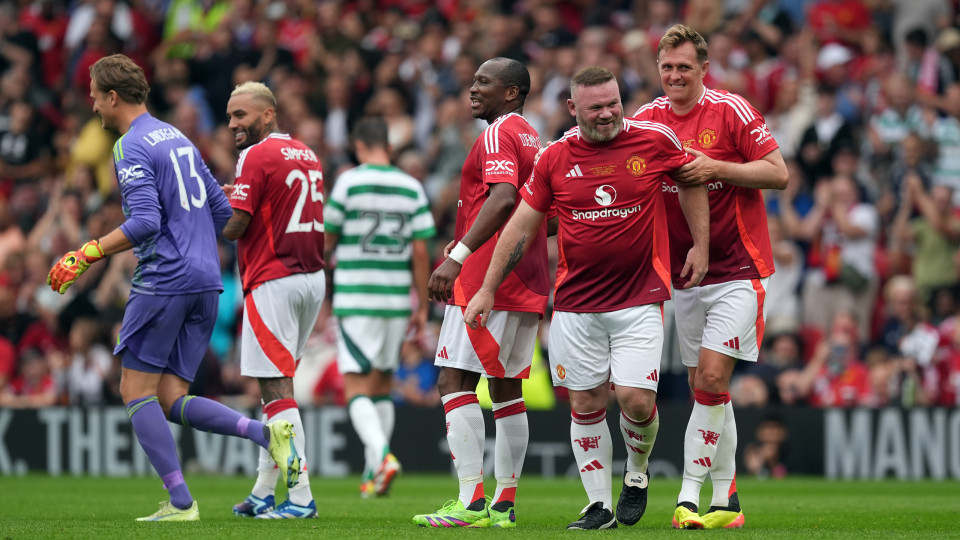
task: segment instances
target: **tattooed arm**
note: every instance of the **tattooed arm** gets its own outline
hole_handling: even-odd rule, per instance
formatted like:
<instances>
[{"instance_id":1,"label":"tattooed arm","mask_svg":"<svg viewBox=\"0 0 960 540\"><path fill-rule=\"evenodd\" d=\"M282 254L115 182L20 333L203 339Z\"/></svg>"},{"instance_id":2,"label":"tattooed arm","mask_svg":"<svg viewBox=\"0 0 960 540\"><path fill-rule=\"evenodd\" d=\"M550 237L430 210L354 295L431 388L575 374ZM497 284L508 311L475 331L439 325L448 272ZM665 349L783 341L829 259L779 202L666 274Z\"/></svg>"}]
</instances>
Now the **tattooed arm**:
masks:
<instances>
[{"instance_id":1,"label":"tattooed arm","mask_svg":"<svg viewBox=\"0 0 960 540\"><path fill-rule=\"evenodd\" d=\"M482 286L469 303L464 313L464 321L472 327L485 326L488 315L493 307L495 291L520 261L539 229L544 218L544 214L533 209L522 199L513 215L507 223L498 240ZM480 316L479 323L476 319Z\"/></svg>"}]
</instances>

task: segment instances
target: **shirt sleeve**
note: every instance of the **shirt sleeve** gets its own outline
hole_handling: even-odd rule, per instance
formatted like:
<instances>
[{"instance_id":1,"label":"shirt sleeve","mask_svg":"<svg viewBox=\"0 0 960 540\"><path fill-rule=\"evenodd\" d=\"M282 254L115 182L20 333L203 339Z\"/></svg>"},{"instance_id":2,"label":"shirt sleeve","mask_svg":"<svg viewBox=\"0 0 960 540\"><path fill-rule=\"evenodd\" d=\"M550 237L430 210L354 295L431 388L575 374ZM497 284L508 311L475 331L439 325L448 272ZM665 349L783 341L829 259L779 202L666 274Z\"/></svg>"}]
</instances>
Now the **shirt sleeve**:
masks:
<instances>
[{"instance_id":1,"label":"shirt sleeve","mask_svg":"<svg viewBox=\"0 0 960 540\"><path fill-rule=\"evenodd\" d=\"M664 124L654 123L655 133L662 138L662 142L658 145L661 151L661 159L664 164L666 169L671 171L681 166L694 160L695 156L684 151L682 144L678 137L673 130Z\"/></svg>"},{"instance_id":2,"label":"shirt sleeve","mask_svg":"<svg viewBox=\"0 0 960 540\"><path fill-rule=\"evenodd\" d=\"M727 94L728 106L725 113L725 119L729 132L734 134L737 149L740 155L748 162L758 160L779 147L763 117L756 109L740 96L733 94Z\"/></svg>"},{"instance_id":3,"label":"shirt sleeve","mask_svg":"<svg viewBox=\"0 0 960 540\"><path fill-rule=\"evenodd\" d=\"M255 211L260 197L260 189L263 172L263 166L259 157L259 153L254 150L258 147L250 147L242 152L238 160L235 175L234 189L229 200L232 208L244 211L252 215Z\"/></svg>"},{"instance_id":4,"label":"shirt sleeve","mask_svg":"<svg viewBox=\"0 0 960 540\"><path fill-rule=\"evenodd\" d=\"M549 213L552 209L556 214L556 209L553 204L553 191L550 182L550 169L549 164L557 149L548 147L537 161L534 167L534 170L530 177L519 191L522 198L535 210L545 214Z\"/></svg>"},{"instance_id":5,"label":"shirt sleeve","mask_svg":"<svg viewBox=\"0 0 960 540\"><path fill-rule=\"evenodd\" d=\"M485 185L497 183L509 183L519 189L521 182L519 175L520 154L522 146L517 138L517 135L509 130L506 122L491 124L482 135L485 147L484 160L482 167L482 177Z\"/></svg>"},{"instance_id":6,"label":"shirt sleeve","mask_svg":"<svg viewBox=\"0 0 960 540\"><path fill-rule=\"evenodd\" d=\"M135 247L151 239L159 233L161 224L161 206L153 165L143 150L135 145L129 145L120 152L115 152L115 166L123 204L126 220L119 228ZM123 138L116 143L122 144Z\"/></svg>"}]
</instances>

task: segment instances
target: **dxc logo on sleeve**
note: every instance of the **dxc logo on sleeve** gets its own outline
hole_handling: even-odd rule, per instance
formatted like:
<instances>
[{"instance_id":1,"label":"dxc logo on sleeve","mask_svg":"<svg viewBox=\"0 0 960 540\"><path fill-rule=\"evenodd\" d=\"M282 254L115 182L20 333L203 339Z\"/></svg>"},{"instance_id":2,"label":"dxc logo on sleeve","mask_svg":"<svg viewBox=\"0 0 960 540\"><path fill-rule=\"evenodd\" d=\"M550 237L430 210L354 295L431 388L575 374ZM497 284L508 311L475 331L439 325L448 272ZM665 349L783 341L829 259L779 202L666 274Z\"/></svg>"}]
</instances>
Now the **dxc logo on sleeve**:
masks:
<instances>
[{"instance_id":1,"label":"dxc logo on sleeve","mask_svg":"<svg viewBox=\"0 0 960 540\"><path fill-rule=\"evenodd\" d=\"M508 160L487 160L486 163L485 173L490 174L515 174L515 166L513 162Z\"/></svg>"},{"instance_id":2,"label":"dxc logo on sleeve","mask_svg":"<svg viewBox=\"0 0 960 540\"><path fill-rule=\"evenodd\" d=\"M756 136L755 142L761 145L765 143L768 139L772 138L772 134L765 123L755 128L750 131L751 134Z\"/></svg>"},{"instance_id":3,"label":"dxc logo on sleeve","mask_svg":"<svg viewBox=\"0 0 960 540\"><path fill-rule=\"evenodd\" d=\"M231 199L240 201L244 201L248 198L248 193L249 185L245 184L236 184L231 195Z\"/></svg>"},{"instance_id":4,"label":"dxc logo on sleeve","mask_svg":"<svg viewBox=\"0 0 960 540\"><path fill-rule=\"evenodd\" d=\"M133 165L119 170L118 173L118 179L121 185L125 184L131 180L145 177L143 170L142 172L141 165Z\"/></svg>"}]
</instances>

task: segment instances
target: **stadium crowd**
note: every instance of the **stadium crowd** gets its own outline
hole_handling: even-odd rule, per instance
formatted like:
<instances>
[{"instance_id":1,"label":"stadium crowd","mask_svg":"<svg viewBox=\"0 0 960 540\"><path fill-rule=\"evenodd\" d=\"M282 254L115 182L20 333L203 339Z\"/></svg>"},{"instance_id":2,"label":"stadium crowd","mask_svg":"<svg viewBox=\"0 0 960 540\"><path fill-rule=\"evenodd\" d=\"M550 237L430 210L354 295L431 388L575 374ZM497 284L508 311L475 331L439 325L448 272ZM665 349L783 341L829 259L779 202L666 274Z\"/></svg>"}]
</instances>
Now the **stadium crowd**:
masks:
<instances>
[{"instance_id":1,"label":"stadium crowd","mask_svg":"<svg viewBox=\"0 0 960 540\"><path fill-rule=\"evenodd\" d=\"M224 115L232 87L246 80L264 80L278 96L278 127L310 146L322 160L327 191L353 163L347 137L353 123L366 114L386 119L396 165L423 182L439 232L432 253L437 264L454 232L461 164L484 124L471 119L467 96L476 69L484 59L503 55L526 63L534 82L523 113L546 144L575 124L566 107L571 74L584 66L601 65L618 75L626 111L634 111L661 93L654 51L664 30L680 21L706 35L711 50L707 86L743 94L765 117L791 172L789 188L766 195L777 271L771 280L764 347L758 364L740 363L730 392L736 405L805 404L816 406L960 406L960 15L956 0L608 0L442 0L438 2L389 0L130 0L8 0L0 3L0 407L119 404L119 360L111 355L136 259L130 251L94 267L63 297L50 290L44 280L56 257L88 238L97 238L123 222L111 151L114 140L91 111L88 68L98 59L120 51L144 66L152 86L148 104L155 115L175 125L195 143L220 183L232 183L237 152ZM236 346L242 302L234 243L219 244L224 290L214 337L192 392L252 407L259 403L256 380L240 377ZM298 396L312 395L315 403L343 403L342 383L336 371L335 321L325 305L297 376ZM442 305L432 310L433 330L404 344L394 397L399 404L438 406L433 360ZM660 399L689 400L685 371L667 355Z\"/></svg>"}]
</instances>

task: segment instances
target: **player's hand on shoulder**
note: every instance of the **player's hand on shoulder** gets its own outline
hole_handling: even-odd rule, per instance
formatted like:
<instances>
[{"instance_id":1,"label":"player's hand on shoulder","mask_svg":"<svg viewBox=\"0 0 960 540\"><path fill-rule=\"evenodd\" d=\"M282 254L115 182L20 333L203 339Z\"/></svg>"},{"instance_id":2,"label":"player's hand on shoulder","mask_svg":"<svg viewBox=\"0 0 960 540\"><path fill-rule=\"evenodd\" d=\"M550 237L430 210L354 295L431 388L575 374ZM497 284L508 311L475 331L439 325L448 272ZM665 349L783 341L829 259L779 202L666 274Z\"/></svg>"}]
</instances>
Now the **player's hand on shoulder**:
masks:
<instances>
[{"instance_id":1,"label":"player's hand on shoulder","mask_svg":"<svg viewBox=\"0 0 960 540\"><path fill-rule=\"evenodd\" d=\"M700 246L694 245L688 252L684 266L680 274L680 278L689 280L680 288L685 289L697 286L701 283L707 273L709 262L709 250Z\"/></svg>"},{"instance_id":2,"label":"player's hand on shoulder","mask_svg":"<svg viewBox=\"0 0 960 540\"><path fill-rule=\"evenodd\" d=\"M236 187L232 184L225 184L221 186L224 194L225 195L229 198L232 194L235 188Z\"/></svg>"},{"instance_id":3,"label":"player's hand on shoulder","mask_svg":"<svg viewBox=\"0 0 960 540\"><path fill-rule=\"evenodd\" d=\"M482 287L472 298L464 312L464 321L470 328L475 329L482 327L486 327L487 320L494 304L494 295Z\"/></svg>"}]
</instances>

